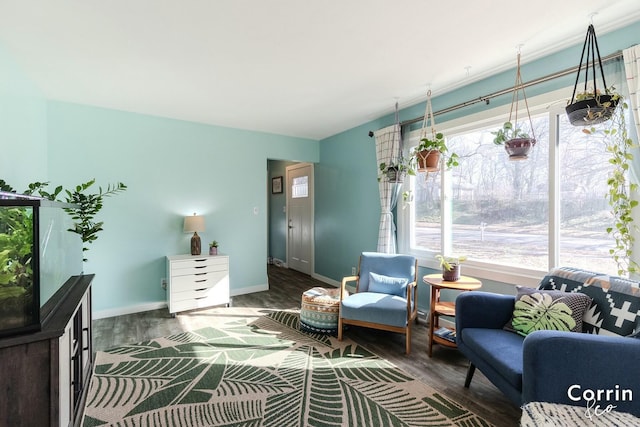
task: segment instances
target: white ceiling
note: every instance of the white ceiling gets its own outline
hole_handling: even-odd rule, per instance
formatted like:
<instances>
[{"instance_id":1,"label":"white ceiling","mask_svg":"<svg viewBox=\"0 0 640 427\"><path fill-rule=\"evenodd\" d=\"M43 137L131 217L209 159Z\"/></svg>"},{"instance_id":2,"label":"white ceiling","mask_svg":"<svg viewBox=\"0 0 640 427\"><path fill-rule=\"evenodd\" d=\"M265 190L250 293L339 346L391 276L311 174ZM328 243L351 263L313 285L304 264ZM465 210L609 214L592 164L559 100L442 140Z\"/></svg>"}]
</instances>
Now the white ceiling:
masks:
<instances>
[{"instance_id":1,"label":"white ceiling","mask_svg":"<svg viewBox=\"0 0 640 427\"><path fill-rule=\"evenodd\" d=\"M582 41L588 25L592 19L598 36L640 19L639 0L490 0L427 1L417 0L0 0L0 42L49 99L78 103L210 124L295 136L321 139L392 112L396 99L403 108L425 100L427 88L431 87L434 96L515 66L516 46L522 44L522 59L524 63Z\"/></svg>"}]
</instances>

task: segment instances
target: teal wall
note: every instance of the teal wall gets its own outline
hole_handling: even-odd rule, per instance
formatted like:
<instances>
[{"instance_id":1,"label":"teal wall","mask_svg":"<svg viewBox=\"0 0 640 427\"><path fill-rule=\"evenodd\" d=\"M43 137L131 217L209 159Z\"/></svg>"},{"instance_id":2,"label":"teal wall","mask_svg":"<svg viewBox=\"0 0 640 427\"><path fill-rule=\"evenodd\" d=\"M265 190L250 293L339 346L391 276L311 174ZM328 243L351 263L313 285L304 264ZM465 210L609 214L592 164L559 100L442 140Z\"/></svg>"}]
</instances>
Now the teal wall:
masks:
<instances>
[{"instance_id":1,"label":"teal wall","mask_svg":"<svg viewBox=\"0 0 640 427\"><path fill-rule=\"evenodd\" d=\"M357 266L359 254L363 251L375 251L377 246L380 211L375 150L375 141L367 135L368 131L386 126L384 121L376 121L350 130L321 141L321 149L320 162L315 168L315 273L339 281L343 276L350 275L352 266Z\"/></svg>"},{"instance_id":2,"label":"teal wall","mask_svg":"<svg viewBox=\"0 0 640 427\"><path fill-rule=\"evenodd\" d=\"M46 101L39 89L34 85L0 44L0 179L4 179L18 191L23 191L31 181L45 181L48 175L47 158L47 141L46 134L47 130Z\"/></svg>"},{"instance_id":3,"label":"teal wall","mask_svg":"<svg viewBox=\"0 0 640 427\"><path fill-rule=\"evenodd\" d=\"M266 262L268 250L268 198L271 190L268 175L268 159L290 159L298 161L319 162L319 141L207 125L48 100L0 45L0 148L0 177L20 192L31 182L46 181L69 188L94 178L102 186L122 181L130 188L125 192L105 200L104 207L96 219L104 222L104 230L87 254L86 273L94 273L94 310L100 314L133 311L162 304L166 297L159 280L166 276L164 256L189 252L190 235L182 233L183 216L196 212L205 216L207 230L201 234L204 252L208 250L207 242L215 239L220 242L220 251L230 255L231 293L238 294L267 288Z\"/></svg>"},{"instance_id":4,"label":"teal wall","mask_svg":"<svg viewBox=\"0 0 640 427\"><path fill-rule=\"evenodd\" d=\"M269 186L267 182L267 158L289 158L317 162L319 155L318 141L213 126L60 102L48 102L48 116L49 180L67 187L94 178L103 186L120 181L129 186L127 191L106 200L98 219L104 221L104 230L89 252L84 272L95 273L94 304L96 311L133 307L165 300L165 291L160 288L160 279L165 276L165 255L189 253L191 235L182 233L183 217L194 212L205 216L207 230L201 233L203 251L208 251L208 242L215 239L220 243L219 251L230 256L230 281L232 294L244 293L267 285L266 261L267 257L267 200Z\"/></svg>"}]
</instances>

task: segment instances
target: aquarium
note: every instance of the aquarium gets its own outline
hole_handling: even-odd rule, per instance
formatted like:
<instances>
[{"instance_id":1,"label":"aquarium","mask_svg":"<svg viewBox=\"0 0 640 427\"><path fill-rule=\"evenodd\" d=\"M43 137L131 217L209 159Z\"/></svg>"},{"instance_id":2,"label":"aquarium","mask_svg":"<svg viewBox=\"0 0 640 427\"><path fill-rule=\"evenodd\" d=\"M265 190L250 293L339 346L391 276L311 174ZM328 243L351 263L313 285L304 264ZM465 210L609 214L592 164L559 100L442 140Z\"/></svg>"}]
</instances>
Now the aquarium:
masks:
<instances>
[{"instance_id":1,"label":"aquarium","mask_svg":"<svg viewBox=\"0 0 640 427\"><path fill-rule=\"evenodd\" d=\"M49 311L43 313L43 307L60 289L69 278L82 274L82 243L79 235L68 230L73 227L73 222L65 210L71 205L36 198L8 193L0 193L0 336L22 333L40 329L41 323Z\"/></svg>"}]
</instances>

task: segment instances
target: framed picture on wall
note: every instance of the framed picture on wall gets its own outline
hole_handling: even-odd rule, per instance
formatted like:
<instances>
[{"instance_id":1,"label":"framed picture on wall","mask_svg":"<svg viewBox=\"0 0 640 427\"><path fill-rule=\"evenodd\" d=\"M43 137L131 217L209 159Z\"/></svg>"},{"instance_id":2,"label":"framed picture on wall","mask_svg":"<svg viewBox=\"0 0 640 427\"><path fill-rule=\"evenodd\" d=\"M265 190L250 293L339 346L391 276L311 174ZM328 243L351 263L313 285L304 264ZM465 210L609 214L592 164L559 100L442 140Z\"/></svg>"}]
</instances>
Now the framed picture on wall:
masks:
<instances>
[{"instance_id":1,"label":"framed picture on wall","mask_svg":"<svg viewBox=\"0 0 640 427\"><path fill-rule=\"evenodd\" d=\"M272 188L271 190L272 194L284 193L283 192L283 176L278 176L280 177L276 177L272 178Z\"/></svg>"}]
</instances>

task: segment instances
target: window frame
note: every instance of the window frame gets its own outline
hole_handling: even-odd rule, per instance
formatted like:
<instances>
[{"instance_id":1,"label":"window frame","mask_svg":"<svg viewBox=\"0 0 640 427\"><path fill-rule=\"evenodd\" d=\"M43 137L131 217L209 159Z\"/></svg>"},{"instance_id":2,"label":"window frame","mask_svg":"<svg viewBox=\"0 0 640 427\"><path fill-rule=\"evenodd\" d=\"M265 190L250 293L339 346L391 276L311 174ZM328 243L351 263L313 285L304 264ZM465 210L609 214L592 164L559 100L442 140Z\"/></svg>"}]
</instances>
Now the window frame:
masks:
<instances>
[{"instance_id":1,"label":"window frame","mask_svg":"<svg viewBox=\"0 0 640 427\"><path fill-rule=\"evenodd\" d=\"M573 87L566 87L528 99L530 115L549 114L549 169L550 177L548 185L549 203L549 243L548 270L559 264L560 219L560 196L558 134L558 114L565 114L566 100L570 98ZM469 259L465 264L465 274L502 283L537 286L541 277L548 271L497 264ZM483 127L501 124L508 119L511 105L506 104L500 106L440 123L436 123L437 130L447 137L466 132ZM397 208L398 239L399 252L411 254L417 257L419 266L436 270L440 270L439 262L433 256L438 252L411 248L412 232L411 210ZM451 204L446 202L450 197L450 172L441 169L441 200L446 201L441 206L442 217L441 228L441 247L446 250L451 248L451 242L447 241L448 236L444 231L445 227L451 227ZM418 144L421 128L407 133L404 145L408 151ZM403 184L403 191L411 190L411 184L416 178L412 177ZM462 163L459 167L465 167Z\"/></svg>"}]
</instances>

